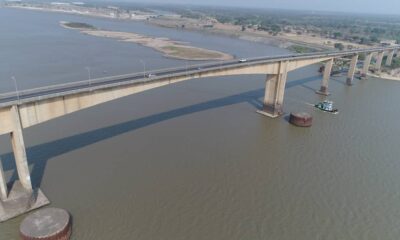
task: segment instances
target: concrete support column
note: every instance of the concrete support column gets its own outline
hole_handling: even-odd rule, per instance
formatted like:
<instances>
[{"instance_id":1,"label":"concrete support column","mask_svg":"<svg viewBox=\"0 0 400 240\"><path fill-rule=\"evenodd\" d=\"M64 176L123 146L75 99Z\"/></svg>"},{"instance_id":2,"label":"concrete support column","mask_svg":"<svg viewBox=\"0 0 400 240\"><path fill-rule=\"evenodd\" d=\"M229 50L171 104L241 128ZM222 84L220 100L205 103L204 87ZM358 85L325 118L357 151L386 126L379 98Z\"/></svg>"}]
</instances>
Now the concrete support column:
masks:
<instances>
[{"instance_id":1,"label":"concrete support column","mask_svg":"<svg viewBox=\"0 0 400 240\"><path fill-rule=\"evenodd\" d=\"M362 78L366 78L369 71L369 68L371 61L373 53L369 53L365 56L363 68L361 75Z\"/></svg>"},{"instance_id":2,"label":"concrete support column","mask_svg":"<svg viewBox=\"0 0 400 240\"><path fill-rule=\"evenodd\" d=\"M268 74L266 80L265 95L263 105L263 111L258 111L263 114L271 117L275 117L279 116L283 114L283 103L285 88L287 77L287 69L288 61L280 62L277 74Z\"/></svg>"},{"instance_id":3,"label":"concrete support column","mask_svg":"<svg viewBox=\"0 0 400 240\"><path fill-rule=\"evenodd\" d=\"M5 177L1 160L0 158L0 200L6 200L8 196L7 186Z\"/></svg>"},{"instance_id":4,"label":"concrete support column","mask_svg":"<svg viewBox=\"0 0 400 240\"><path fill-rule=\"evenodd\" d=\"M326 62L324 71L323 78L320 90L315 93L317 93L323 95L329 95L328 90L329 81L331 74L332 68L334 63L334 59L330 59L330 60Z\"/></svg>"},{"instance_id":5,"label":"concrete support column","mask_svg":"<svg viewBox=\"0 0 400 240\"><path fill-rule=\"evenodd\" d=\"M386 64L384 65L388 66L391 66L392 64L393 57L395 53L395 50L391 50L391 52L390 50L387 56Z\"/></svg>"},{"instance_id":6,"label":"concrete support column","mask_svg":"<svg viewBox=\"0 0 400 240\"><path fill-rule=\"evenodd\" d=\"M376 60L375 70L378 72L380 72L383 58L384 54L384 52L378 52L377 61Z\"/></svg>"},{"instance_id":7,"label":"concrete support column","mask_svg":"<svg viewBox=\"0 0 400 240\"><path fill-rule=\"evenodd\" d=\"M346 83L350 86L353 85L354 74L355 74L357 64L359 56L358 54L353 56L350 64L348 74Z\"/></svg>"},{"instance_id":8,"label":"concrete support column","mask_svg":"<svg viewBox=\"0 0 400 240\"><path fill-rule=\"evenodd\" d=\"M13 151L17 168L19 179L23 187L28 191L32 191L32 187L29 168L27 158L22 130L22 127L19 114L18 107L14 105L11 109L12 114L14 119L15 127L14 131L10 133Z\"/></svg>"},{"instance_id":9,"label":"concrete support column","mask_svg":"<svg viewBox=\"0 0 400 240\"><path fill-rule=\"evenodd\" d=\"M0 171L3 178L0 177L0 192L1 196L0 207L0 222L2 222L27 212L49 204L49 201L40 189L36 189L33 192L29 168L22 131L21 118L18 107L14 105L8 110L10 111L6 114L11 118L6 122L13 123L9 128L13 150L19 179L20 180L13 183L9 193L7 191L3 183L5 183L4 175L1 168Z\"/></svg>"}]
</instances>

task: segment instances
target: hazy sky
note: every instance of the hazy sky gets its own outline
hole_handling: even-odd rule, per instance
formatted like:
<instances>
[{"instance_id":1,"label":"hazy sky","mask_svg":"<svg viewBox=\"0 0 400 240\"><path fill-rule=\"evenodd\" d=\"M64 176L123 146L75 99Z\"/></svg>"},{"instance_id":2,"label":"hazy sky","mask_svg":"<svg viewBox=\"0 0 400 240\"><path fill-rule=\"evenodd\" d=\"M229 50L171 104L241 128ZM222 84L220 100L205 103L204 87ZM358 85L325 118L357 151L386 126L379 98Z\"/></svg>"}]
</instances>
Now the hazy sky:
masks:
<instances>
[{"instance_id":1,"label":"hazy sky","mask_svg":"<svg viewBox=\"0 0 400 240\"><path fill-rule=\"evenodd\" d=\"M400 14L400 0L168 0L164 1L160 0L142 0L141 2L170 3L197 4L217 5L240 6L252 7L273 8L292 9L311 10L334 11L357 12L361 12L385 14ZM125 0L129 2L134 0Z\"/></svg>"}]
</instances>

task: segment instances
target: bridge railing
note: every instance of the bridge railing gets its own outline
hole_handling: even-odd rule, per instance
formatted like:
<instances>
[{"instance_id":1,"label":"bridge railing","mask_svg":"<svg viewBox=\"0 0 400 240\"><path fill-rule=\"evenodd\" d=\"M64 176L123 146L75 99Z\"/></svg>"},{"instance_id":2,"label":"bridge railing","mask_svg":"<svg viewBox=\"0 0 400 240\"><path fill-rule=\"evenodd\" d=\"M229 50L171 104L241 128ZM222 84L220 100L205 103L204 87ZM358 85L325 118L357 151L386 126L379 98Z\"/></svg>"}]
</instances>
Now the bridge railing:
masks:
<instances>
[{"instance_id":1,"label":"bridge railing","mask_svg":"<svg viewBox=\"0 0 400 240\"><path fill-rule=\"evenodd\" d=\"M29 95L40 92L60 90L67 88L80 87L86 87L90 88L92 84L93 86L106 82L124 79L130 79L132 78L143 77L144 80L148 77L144 76L150 73L156 75L160 73L168 73L168 71L174 72L177 71L182 71L186 69L189 71L194 68L198 68L207 67L211 65L224 64L231 62L237 62L237 60L232 61L226 61L216 62L210 63L210 62L198 64L192 64L184 66L177 67L171 68L164 68L146 71L147 72L138 72L113 76L97 78L83 80L66 83L60 84L55 84L47 86L28 89L24 90L16 91L9 92L0 94L0 99L3 99L13 97L24 96Z\"/></svg>"},{"instance_id":2,"label":"bridge railing","mask_svg":"<svg viewBox=\"0 0 400 240\"><path fill-rule=\"evenodd\" d=\"M246 63L240 62L236 59L234 60L202 63L198 64L193 64L171 68L165 68L159 69L120 75L99 78L89 79L67 83L29 89L16 92L16 91L0 94L0 100L4 100L21 97L27 97L39 93L47 94L46 93L58 91L62 92L63 89L73 90L74 88L79 89L91 88L97 86L108 83L110 84L132 80L142 80L149 79L144 75L149 73L157 75L162 73L164 77L184 74L185 73L190 74L202 71L204 67L207 70L217 69L223 66L235 67L238 66L249 65L266 62L272 62L278 59L305 59L310 57L325 56L330 56L334 57L341 56L348 54L366 53L398 49L399 45L394 47L384 47L364 49L359 49L343 51L320 52L301 54L293 54L279 55L267 57L257 57L248 59Z\"/></svg>"}]
</instances>

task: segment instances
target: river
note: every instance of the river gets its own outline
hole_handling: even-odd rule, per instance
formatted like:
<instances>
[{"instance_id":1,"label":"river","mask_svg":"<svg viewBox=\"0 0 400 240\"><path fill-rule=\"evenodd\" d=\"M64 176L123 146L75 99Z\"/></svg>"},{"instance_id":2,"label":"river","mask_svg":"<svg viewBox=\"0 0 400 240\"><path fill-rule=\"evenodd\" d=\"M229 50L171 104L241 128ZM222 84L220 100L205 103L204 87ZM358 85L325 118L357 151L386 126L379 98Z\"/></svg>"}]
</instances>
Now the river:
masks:
<instances>
[{"instance_id":1,"label":"river","mask_svg":"<svg viewBox=\"0 0 400 240\"><path fill-rule=\"evenodd\" d=\"M67 209L73 216L73 240L116 239L194 239L242 240L253 239L305 240L316 239L397 239L400 235L400 151L399 144L400 128L397 121L400 117L400 83L381 79L355 80L355 86L346 87L344 75L331 78L329 91L341 114L333 115L316 111L309 104L323 99L313 92L319 87L321 77L317 73L318 66L311 66L289 74L284 107L286 116L274 120L255 113L262 101L265 76L257 75L198 79L152 90L113 101L26 129L24 133L34 184L42 189L51 202L51 206ZM263 44L250 42L222 36L155 27L139 22L118 21L62 14L0 8L0 92L14 91L12 76L17 79L19 89L24 89L87 79L89 66L93 77L143 71L143 66L139 60L145 61L148 70L195 63L180 60L166 59L160 53L139 45L85 35L58 26L59 21L80 21L112 30L130 31L153 36L162 36L191 43L195 46L222 51L241 57L250 57L285 54L286 50ZM288 124L286 117L290 111L308 111L314 116L314 126L308 129L297 128ZM14 178L9 136L0 136L0 153L8 179ZM0 240L18 239L18 227L24 216L0 224Z\"/></svg>"}]
</instances>

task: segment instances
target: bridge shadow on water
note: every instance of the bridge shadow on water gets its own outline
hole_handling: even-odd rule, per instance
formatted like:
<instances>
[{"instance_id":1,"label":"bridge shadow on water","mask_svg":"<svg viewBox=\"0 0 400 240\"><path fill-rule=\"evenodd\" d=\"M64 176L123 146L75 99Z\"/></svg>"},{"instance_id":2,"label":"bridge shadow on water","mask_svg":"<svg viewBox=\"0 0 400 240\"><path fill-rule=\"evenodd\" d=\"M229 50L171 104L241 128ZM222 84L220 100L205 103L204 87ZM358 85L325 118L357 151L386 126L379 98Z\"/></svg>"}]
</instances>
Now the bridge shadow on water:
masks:
<instances>
[{"instance_id":1,"label":"bridge shadow on water","mask_svg":"<svg viewBox=\"0 0 400 240\"><path fill-rule=\"evenodd\" d=\"M178 117L207 110L236 104L246 102L257 108L262 108L262 101L260 100L264 95L264 88L262 88L221 98L176 109L133 120L111 126L98 129L38 145L27 148L27 154L30 166L32 166L31 175L33 187L36 188L40 186L46 165L48 160L68 152L85 147L90 145L119 135L128 132ZM13 154L14 153L10 152L0 156L5 171L14 170L8 185L10 185L18 178ZM320 75L311 77L287 82L286 89L300 85L304 86L305 83L320 80Z\"/></svg>"}]
</instances>

